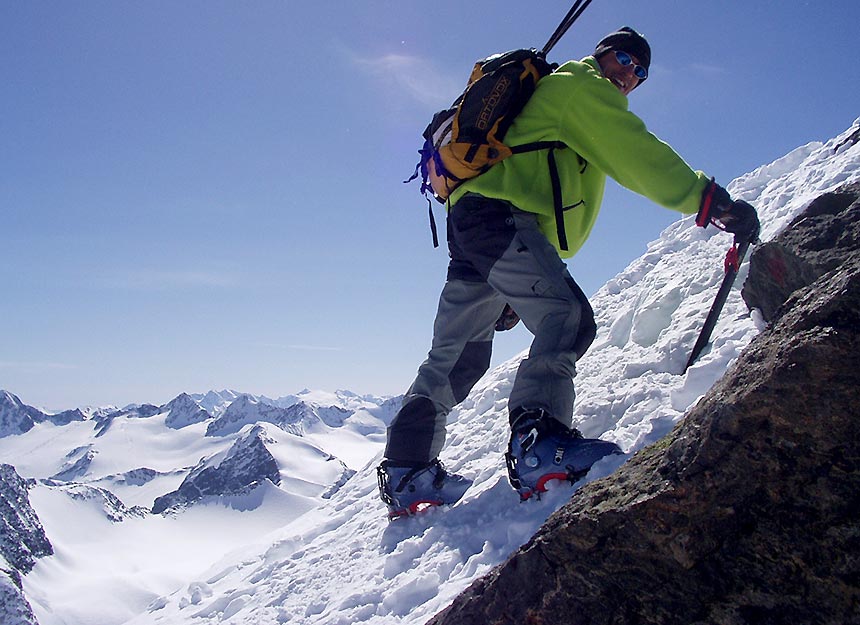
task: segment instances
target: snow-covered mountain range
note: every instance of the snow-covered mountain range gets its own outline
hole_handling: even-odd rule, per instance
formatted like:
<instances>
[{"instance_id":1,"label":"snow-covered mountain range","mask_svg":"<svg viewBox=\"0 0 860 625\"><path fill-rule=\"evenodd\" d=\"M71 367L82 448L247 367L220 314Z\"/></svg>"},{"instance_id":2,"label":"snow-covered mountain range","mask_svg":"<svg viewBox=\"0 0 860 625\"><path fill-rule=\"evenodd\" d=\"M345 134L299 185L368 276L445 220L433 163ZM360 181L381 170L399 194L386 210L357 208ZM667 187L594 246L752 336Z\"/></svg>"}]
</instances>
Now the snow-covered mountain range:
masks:
<instances>
[{"instance_id":1,"label":"snow-covered mountain range","mask_svg":"<svg viewBox=\"0 0 860 625\"><path fill-rule=\"evenodd\" d=\"M345 391L329 393L306 391L274 400L231 391L180 395L162 406L147 404L116 408L82 409L50 414L28 405L8 391L0 391L0 461L32 481L28 497L58 554L26 578L30 600L40 623L122 623L145 607L154 596L149 589L210 564L223 554L297 518L332 495L381 450L387 425L399 405L399 398L361 396Z\"/></svg>"},{"instance_id":2,"label":"snow-covered mountain range","mask_svg":"<svg viewBox=\"0 0 860 625\"><path fill-rule=\"evenodd\" d=\"M457 506L389 524L377 494L375 468L381 456L386 426L400 399L305 391L275 400L229 391L180 396L165 405L72 411L51 416L29 407L9 392L0 392L0 463L13 464L20 476L35 481L27 492L55 553L39 558L23 578L23 590L40 625L120 625L245 623L346 624L424 624L473 581L506 559L571 495L571 487L557 487L539 501L520 502L507 483L502 455L507 443L506 399L521 355L489 372L450 417L448 441L441 457L445 465L475 481ZM683 368L722 276L722 260L732 238L712 228L700 229L687 217L668 227L646 252L591 297L597 317L598 339L578 365L575 423L584 434L616 441L628 455L605 459L593 467L586 482L607 475L638 450L664 436L703 395L765 324L746 308L739 294L748 266L743 265L706 351L686 373ZM771 239L816 196L860 177L860 119L848 131L830 141L806 145L732 182L729 191L759 208L764 240Z\"/></svg>"}]
</instances>

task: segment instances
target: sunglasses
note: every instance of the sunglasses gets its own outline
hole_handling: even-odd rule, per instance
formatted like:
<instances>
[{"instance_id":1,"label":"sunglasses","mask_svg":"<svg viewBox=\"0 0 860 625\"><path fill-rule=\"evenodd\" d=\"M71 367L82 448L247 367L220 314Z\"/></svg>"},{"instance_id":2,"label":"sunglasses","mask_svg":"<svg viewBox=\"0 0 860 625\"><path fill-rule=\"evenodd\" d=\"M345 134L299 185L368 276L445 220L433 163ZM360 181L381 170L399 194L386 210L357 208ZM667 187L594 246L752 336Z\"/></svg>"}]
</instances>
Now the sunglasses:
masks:
<instances>
[{"instance_id":1,"label":"sunglasses","mask_svg":"<svg viewBox=\"0 0 860 625\"><path fill-rule=\"evenodd\" d=\"M623 66L627 66L633 64L633 59L629 54L623 51L614 51L617 62ZM634 75L641 81L645 80L648 76L648 70L644 67L640 65L634 65L633 70Z\"/></svg>"}]
</instances>

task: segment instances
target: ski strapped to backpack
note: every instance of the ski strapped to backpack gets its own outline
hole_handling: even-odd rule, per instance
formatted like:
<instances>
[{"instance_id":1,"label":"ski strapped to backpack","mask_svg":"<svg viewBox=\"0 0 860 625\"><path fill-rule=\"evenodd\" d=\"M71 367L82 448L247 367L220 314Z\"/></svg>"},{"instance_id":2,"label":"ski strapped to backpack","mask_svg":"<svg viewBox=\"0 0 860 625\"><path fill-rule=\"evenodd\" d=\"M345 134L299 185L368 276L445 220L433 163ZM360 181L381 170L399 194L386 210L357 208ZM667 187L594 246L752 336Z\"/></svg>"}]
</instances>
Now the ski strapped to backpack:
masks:
<instances>
[{"instance_id":1,"label":"ski strapped to backpack","mask_svg":"<svg viewBox=\"0 0 860 625\"><path fill-rule=\"evenodd\" d=\"M540 141L514 146L504 143L505 134L535 90L538 81L556 69L557 65L547 62L546 55L592 0L577 0L542 50L522 49L494 55L476 63L464 91L449 108L436 113L423 133L424 143L419 152L420 158L410 182L421 175L422 183L420 190L428 199L430 222L434 246L438 248L438 235L429 195L444 204L460 184L485 172L497 163L515 154L539 150L547 150L559 244L562 250L568 249L563 223L563 209L560 180L553 150L567 147L561 141Z\"/></svg>"}]
</instances>

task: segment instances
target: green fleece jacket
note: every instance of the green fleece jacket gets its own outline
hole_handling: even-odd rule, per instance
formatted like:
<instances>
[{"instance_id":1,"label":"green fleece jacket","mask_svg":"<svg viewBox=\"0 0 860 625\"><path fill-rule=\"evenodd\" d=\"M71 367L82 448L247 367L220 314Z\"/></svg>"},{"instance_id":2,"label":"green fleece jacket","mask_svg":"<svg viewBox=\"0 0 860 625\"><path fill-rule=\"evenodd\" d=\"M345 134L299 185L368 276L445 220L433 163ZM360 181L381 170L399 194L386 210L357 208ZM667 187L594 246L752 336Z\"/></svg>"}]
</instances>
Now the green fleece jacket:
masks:
<instances>
[{"instance_id":1,"label":"green fleece jacket","mask_svg":"<svg viewBox=\"0 0 860 625\"><path fill-rule=\"evenodd\" d=\"M587 57L581 61L568 61L552 74L540 80L534 94L510 128L505 138L506 144L513 146L536 141L562 141L568 148L555 150L565 210L564 226L569 249L558 253L564 258L572 257L585 242L596 220L602 201L607 174L623 186L667 208L686 214L697 213L708 178L704 173L695 171L668 145L649 132L642 120L628 110L628 99L603 75L595 57ZM451 196L452 205L467 192L506 200L522 210L538 214L542 230L554 245L559 249L547 150L515 154L492 167L489 171L457 188Z\"/></svg>"}]
</instances>

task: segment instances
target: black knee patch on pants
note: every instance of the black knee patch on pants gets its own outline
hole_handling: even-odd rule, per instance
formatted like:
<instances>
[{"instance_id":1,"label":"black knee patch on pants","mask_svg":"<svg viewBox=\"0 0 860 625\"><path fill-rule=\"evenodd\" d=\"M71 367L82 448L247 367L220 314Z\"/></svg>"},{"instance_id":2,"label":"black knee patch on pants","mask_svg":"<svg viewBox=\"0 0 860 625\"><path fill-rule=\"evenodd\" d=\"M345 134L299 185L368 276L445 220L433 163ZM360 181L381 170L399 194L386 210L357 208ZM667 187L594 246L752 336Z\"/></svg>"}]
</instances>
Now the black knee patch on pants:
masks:
<instances>
[{"instance_id":1,"label":"black knee patch on pants","mask_svg":"<svg viewBox=\"0 0 860 625\"><path fill-rule=\"evenodd\" d=\"M433 439L436 416L435 406L429 398L423 397L415 397L401 407L388 429L388 439L385 454L386 459L407 465L428 461L429 446ZM427 441L427 447L419 449L415 446L417 441Z\"/></svg>"},{"instance_id":2,"label":"black knee patch on pants","mask_svg":"<svg viewBox=\"0 0 860 625\"><path fill-rule=\"evenodd\" d=\"M578 332L574 345L574 350L577 354L577 358L581 358L591 345L596 337L596 324L593 310L586 296L580 287L570 276L567 280L568 284L575 295L580 305L580 320Z\"/></svg>"},{"instance_id":3,"label":"black knee patch on pants","mask_svg":"<svg viewBox=\"0 0 860 625\"><path fill-rule=\"evenodd\" d=\"M470 342L466 344L460 357L449 375L449 381L456 404L461 402L469 393L476 382L482 377L489 367L492 353L492 342L488 341Z\"/></svg>"}]
</instances>

